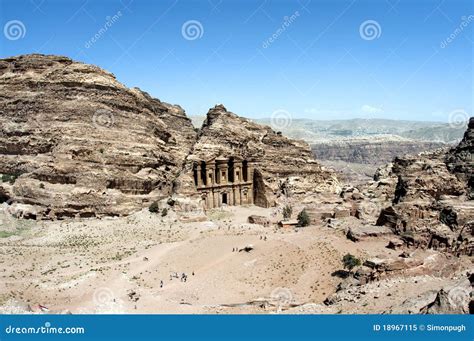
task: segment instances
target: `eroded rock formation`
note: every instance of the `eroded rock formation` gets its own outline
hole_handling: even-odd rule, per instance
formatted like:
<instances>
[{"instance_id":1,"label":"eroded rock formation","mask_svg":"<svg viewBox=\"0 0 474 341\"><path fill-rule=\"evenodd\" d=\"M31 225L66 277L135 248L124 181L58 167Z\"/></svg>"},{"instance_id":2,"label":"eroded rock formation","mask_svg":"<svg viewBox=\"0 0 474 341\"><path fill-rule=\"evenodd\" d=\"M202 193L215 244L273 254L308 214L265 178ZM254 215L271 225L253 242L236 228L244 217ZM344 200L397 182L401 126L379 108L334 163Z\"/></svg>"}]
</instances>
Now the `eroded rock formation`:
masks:
<instances>
[{"instance_id":1,"label":"eroded rock formation","mask_svg":"<svg viewBox=\"0 0 474 341\"><path fill-rule=\"evenodd\" d=\"M197 194L195 184L192 178L193 165L202 161L222 157L226 158L235 157L252 163L253 171L253 179L254 203L264 207L274 205L275 201L279 196L292 195L307 195L311 193L337 189L338 183L334 176L329 172L324 170L314 158L308 145L304 141L290 139L273 130L268 126L263 126L230 112L222 105L217 105L209 111L201 129L196 143L187 159L185 168L178 180L178 192L182 194L193 195Z\"/></svg>"},{"instance_id":2,"label":"eroded rock formation","mask_svg":"<svg viewBox=\"0 0 474 341\"><path fill-rule=\"evenodd\" d=\"M1 183L7 198L29 215L56 217L80 215L85 216L127 214L142 207L145 202L167 196L172 192L173 180L181 169L184 160L195 140L194 128L180 107L164 103L137 89L129 89L117 81L113 75L97 67L76 62L64 57L37 55L30 55L0 60L0 172L7 181Z\"/></svg>"},{"instance_id":3,"label":"eroded rock formation","mask_svg":"<svg viewBox=\"0 0 474 341\"><path fill-rule=\"evenodd\" d=\"M437 249L453 253L458 255L463 254L472 255L474 251L474 203L472 195L474 167L473 163L474 147L474 119L471 118L466 134L459 145L447 152L441 150L434 152L400 158L396 158L388 170L379 172L377 177L378 187L385 188L385 193L392 193L391 200L381 213L377 222L378 226L389 226L392 230L403 238L408 245Z\"/></svg>"},{"instance_id":4,"label":"eroded rock formation","mask_svg":"<svg viewBox=\"0 0 474 341\"><path fill-rule=\"evenodd\" d=\"M199 197L193 178L192 162L220 156L228 158L237 157L257 162L253 172L254 202L262 206L273 205L275 195L290 188L297 193L307 193L337 185L337 181L313 159L308 145L303 142L285 138L268 127L259 125L229 112L221 105L210 110L205 123L198 134L182 109L155 99L139 89L130 89L118 82L112 74L94 66L72 61L65 57L39 55L34 54L0 60L0 157L0 201L10 203L10 211L27 218L57 218L79 216L85 217L128 214L147 206L150 202L168 197L177 192L186 196Z\"/></svg>"}]
</instances>

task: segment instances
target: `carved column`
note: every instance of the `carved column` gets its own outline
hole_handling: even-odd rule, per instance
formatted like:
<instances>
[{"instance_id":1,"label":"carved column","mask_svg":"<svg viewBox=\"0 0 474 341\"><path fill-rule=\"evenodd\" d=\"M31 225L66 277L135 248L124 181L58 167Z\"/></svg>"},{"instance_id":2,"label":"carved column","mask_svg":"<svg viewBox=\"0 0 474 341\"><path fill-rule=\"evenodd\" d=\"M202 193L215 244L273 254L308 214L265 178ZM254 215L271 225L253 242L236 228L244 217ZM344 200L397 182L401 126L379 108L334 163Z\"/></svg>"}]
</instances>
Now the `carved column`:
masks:
<instances>
[{"instance_id":1,"label":"carved column","mask_svg":"<svg viewBox=\"0 0 474 341\"><path fill-rule=\"evenodd\" d=\"M218 172L218 183L221 184L225 184L227 183L228 173L228 161L229 160L221 158L223 159L216 159L216 164Z\"/></svg>"},{"instance_id":2,"label":"carved column","mask_svg":"<svg viewBox=\"0 0 474 341\"><path fill-rule=\"evenodd\" d=\"M253 183L254 169L254 162L248 162L248 168L247 170L248 174L247 172L248 182L249 182Z\"/></svg>"},{"instance_id":3,"label":"carved column","mask_svg":"<svg viewBox=\"0 0 474 341\"><path fill-rule=\"evenodd\" d=\"M207 184L209 187L213 187L216 183L215 176L215 163L213 160L206 165L207 176Z\"/></svg>"},{"instance_id":4,"label":"carved column","mask_svg":"<svg viewBox=\"0 0 474 341\"><path fill-rule=\"evenodd\" d=\"M207 193L207 198L206 202L207 204L207 208L210 209L214 208L213 201L213 194L212 190L209 190Z\"/></svg>"},{"instance_id":5,"label":"carved column","mask_svg":"<svg viewBox=\"0 0 474 341\"><path fill-rule=\"evenodd\" d=\"M235 190L236 201L236 205L240 205L242 204L241 201L241 189L240 184Z\"/></svg>"},{"instance_id":6,"label":"carved column","mask_svg":"<svg viewBox=\"0 0 474 341\"><path fill-rule=\"evenodd\" d=\"M253 185L250 185L248 191L248 204L252 205L253 203Z\"/></svg>"},{"instance_id":7,"label":"carved column","mask_svg":"<svg viewBox=\"0 0 474 341\"><path fill-rule=\"evenodd\" d=\"M198 188L202 187L203 183L202 185L202 175L201 170L202 172L201 166L199 163L196 167L197 177L197 186Z\"/></svg>"},{"instance_id":8,"label":"carved column","mask_svg":"<svg viewBox=\"0 0 474 341\"><path fill-rule=\"evenodd\" d=\"M234 161L234 167L233 171L234 179L234 183L238 183L242 182L243 178L242 169L242 162L240 161Z\"/></svg>"},{"instance_id":9,"label":"carved column","mask_svg":"<svg viewBox=\"0 0 474 341\"><path fill-rule=\"evenodd\" d=\"M217 191L216 190L213 194L214 206L214 208L220 207L220 193Z\"/></svg>"}]
</instances>

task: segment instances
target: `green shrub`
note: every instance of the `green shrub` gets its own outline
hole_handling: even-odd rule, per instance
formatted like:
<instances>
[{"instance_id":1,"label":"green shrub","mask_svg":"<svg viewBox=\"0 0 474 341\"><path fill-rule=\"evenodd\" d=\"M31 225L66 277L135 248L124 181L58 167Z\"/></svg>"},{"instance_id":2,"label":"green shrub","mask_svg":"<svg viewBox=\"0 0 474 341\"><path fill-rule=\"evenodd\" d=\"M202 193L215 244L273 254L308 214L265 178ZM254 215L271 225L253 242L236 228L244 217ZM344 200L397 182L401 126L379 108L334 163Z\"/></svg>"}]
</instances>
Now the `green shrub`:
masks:
<instances>
[{"instance_id":1,"label":"green shrub","mask_svg":"<svg viewBox=\"0 0 474 341\"><path fill-rule=\"evenodd\" d=\"M44 189L45 187L46 186L42 183L40 183L39 187L41 188L39 189Z\"/></svg>"},{"instance_id":2,"label":"green shrub","mask_svg":"<svg viewBox=\"0 0 474 341\"><path fill-rule=\"evenodd\" d=\"M168 212L167 208L163 208L162 212L161 213L162 218L163 217L167 216Z\"/></svg>"},{"instance_id":3,"label":"green shrub","mask_svg":"<svg viewBox=\"0 0 474 341\"><path fill-rule=\"evenodd\" d=\"M149 211L152 213L158 213L159 211L159 209L158 202L154 201L154 203L153 201L149 207Z\"/></svg>"},{"instance_id":4,"label":"green shrub","mask_svg":"<svg viewBox=\"0 0 474 341\"><path fill-rule=\"evenodd\" d=\"M286 219L290 219L292 215L292 207L290 205L286 205L283 209L283 218Z\"/></svg>"},{"instance_id":5,"label":"green shrub","mask_svg":"<svg viewBox=\"0 0 474 341\"><path fill-rule=\"evenodd\" d=\"M298 225L304 227L309 225L311 221L311 220L306 210L304 209L298 214L297 218L298 222Z\"/></svg>"},{"instance_id":6,"label":"green shrub","mask_svg":"<svg viewBox=\"0 0 474 341\"><path fill-rule=\"evenodd\" d=\"M2 182L8 182L12 184L15 182L18 176L13 174L2 174L1 178L2 180Z\"/></svg>"},{"instance_id":7,"label":"green shrub","mask_svg":"<svg viewBox=\"0 0 474 341\"><path fill-rule=\"evenodd\" d=\"M349 254L344 255L342 261L345 269L348 269L350 272L354 267L362 265L360 259L357 258L351 254L347 253Z\"/></svg>"}]
</instances>

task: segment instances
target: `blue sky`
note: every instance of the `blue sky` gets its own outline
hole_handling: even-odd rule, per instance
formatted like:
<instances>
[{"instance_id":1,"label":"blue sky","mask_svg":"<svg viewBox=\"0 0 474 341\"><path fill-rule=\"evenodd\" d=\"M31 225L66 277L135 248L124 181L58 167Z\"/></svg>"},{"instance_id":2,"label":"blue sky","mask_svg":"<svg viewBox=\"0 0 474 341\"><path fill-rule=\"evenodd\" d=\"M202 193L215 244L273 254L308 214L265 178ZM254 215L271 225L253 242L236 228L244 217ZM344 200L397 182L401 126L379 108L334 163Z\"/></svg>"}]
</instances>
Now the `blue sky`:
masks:
<instances>
[{"instance_id":1,"label":"blue sky","mask_svg":"<svg viewBox=\"0 0 474 341\"><path fill-rule=\"evenodd\" d=\"M277 110L289 111L293 118L342 119L360 117L447 121L454 110L473 114L473 47L474 13L472 0L363 0L235 1L205 0L197 1L95 0L0 0L0 23L3 33L0 37L0 57L31 53L57 54L97 65L115 74L118 80L130 87L138 87L163 101L181 105L189 115L204 114L217 103L222 103L230 110L240 115L254 118L271 116ZM14 24L21 21L20 33L6 30Z\"/></svg>"}]
</instances>

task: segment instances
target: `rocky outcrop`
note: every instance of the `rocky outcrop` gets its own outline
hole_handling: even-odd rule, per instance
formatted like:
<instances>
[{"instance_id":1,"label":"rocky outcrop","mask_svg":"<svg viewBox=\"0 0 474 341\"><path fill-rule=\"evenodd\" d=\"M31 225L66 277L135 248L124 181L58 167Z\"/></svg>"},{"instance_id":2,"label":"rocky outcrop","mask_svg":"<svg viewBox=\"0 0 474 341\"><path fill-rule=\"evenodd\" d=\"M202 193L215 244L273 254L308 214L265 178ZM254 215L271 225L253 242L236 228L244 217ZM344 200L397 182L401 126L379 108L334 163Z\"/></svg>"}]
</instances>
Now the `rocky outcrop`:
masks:
<instances>
[{"instance_id":1,"label":"rocky outcrop","mask_svg":"<svg viewBox=\"0 0 474 341\"><path fill-rule=\"evenodd\" d=\"M124 215L148 206L150 202L163 200L176 193L186 196L174 206L187 212L194 203L186 201L197 194L193 178L192 163L196 160L206 160L218 156L233 156L256 162L254 177L254 188L259 188L257 202L263 206L270 206L281 193L303 194L337 188L337 180L314 160L307 143L286 138L269 127L260 125L229 112L221 105L210 110L201 130L197 132L181 107L156 100L140 89L129 89L115 79L114 75L97 67L73 61L69 58L34 54L0 60L0 202L8 202L9 211L19 217L36 218L90 217L106 215Z\"/></svg>"},{"instance_id":2,"label":"rocky outcrop","mask_svg":"<svg viewBox=\"0 0 474 341\"><path fill-rule=\"evenodd\" d=\"M190 121L180 107L164 103L137 89L129 89L117 81L113 75L97 67L76 62L64 57L37 55L29 55L0 60L0 172L4 180L1 185L2 200L9 199L13 206L21 204L25 212L32 211L46 217L118 215L127 214L144 206L147 202L167 196L172 192L174 179L180 171L195 139L195 131Z\"/></svg>"},{"instance_id":3,"label":"rocky outcrop","mask_svg":"<svg viewBox=\"0 0 474 341\"><path fill-rule=\"evenodd\" d=\"M338 187L338 182L332 173L323 169L313 157L309 146L303 141L289 139L274 131L268 126L263 126L230 112L222 105L217 105L209 111L201 129L196 143L187 159L186 166L177 182L177 193L194 196L196 191L194 182L192 178L192 168L194 163L219 157L237 157L254 163L255 172L253 176L254 186L259 196L254 202L262 206L271 206L275 204L276 200L284 195L308 195L315 192L321 192L329 190L336 191Z\"/></svg>"},{"instance_id":4,"label":"rocky outcrop","mask_svg":"<svg viewBox=\"0 0 474 341\"><path fill-rule=\"evenodd\" d=\"M355 242L368 239L372 237L380 237L385 235L389 235L393 232L387 227L383 226L375 226L366 225L362 226L354 226L349 228L347 234L346 233L347 238Z\"/></svg>"},{"instance_id":5,"label":"rocky outcrop","mask_svg":"<svg viewBox=\"0 0 474 341\"><path fill-rule=\"evenodd\" d=\"M452 284L442 288L438 291L427 291L416 297L409 298L403 302L400 306L394 307L385 313L392 314L473 314L472 305L473 290L472 273L465 278L464 277L456 281Z\"/></svg>"},{"instance_id":6,"label":"rocky outcrop","mask_svg":"<svg viewBox=\"0 0 474 341\"><path fill-rule=\"evenodd\" d=\"M461 181L467 182L468 186L468 195L471 200L474 200L474 117L469 120L468 128L458 146L450 150L446 156L445 161L448 169L459 177Z\"/></svg>"},{"instance_id":7,"label":"rocky outcrop","mask_svg":"<svg viewBox=\"0 0 474 341\"><path fill-rule=\"evenodd\" d=\"M437 293L435 299L424 307L420 309L420 313L425 314L470 314L470 305L472 294L472 288L471 284L467 278L463 278L453 285L442 289Z\"/></svg>"},{"instance_id":8,"label":"rocky outcrop","mask_svg":"<svg viewBox=\"0 0 474 341\"><path fill-rule=\"evenodd\" d=\"M474 171L472 157L474 153L473 134L474 121L471 117L468 130L460 144L446 153L441 150L431 153L425 153L415 156L396 158L388 171L380 171L376 176L380 186L385 192L392 193L391 200L382 211L377 221L377 225L389 227L409 245L427 248L439 249L459 255L463 254L470 255L474 254L474 202L472 198L472 178Z\"/></svg>"}]
</instances>

